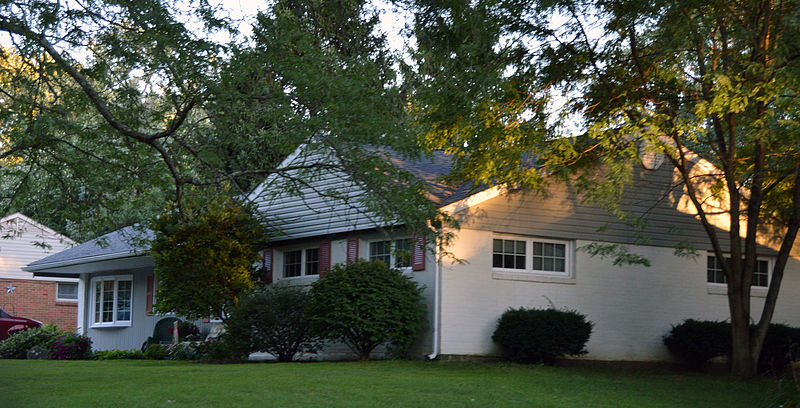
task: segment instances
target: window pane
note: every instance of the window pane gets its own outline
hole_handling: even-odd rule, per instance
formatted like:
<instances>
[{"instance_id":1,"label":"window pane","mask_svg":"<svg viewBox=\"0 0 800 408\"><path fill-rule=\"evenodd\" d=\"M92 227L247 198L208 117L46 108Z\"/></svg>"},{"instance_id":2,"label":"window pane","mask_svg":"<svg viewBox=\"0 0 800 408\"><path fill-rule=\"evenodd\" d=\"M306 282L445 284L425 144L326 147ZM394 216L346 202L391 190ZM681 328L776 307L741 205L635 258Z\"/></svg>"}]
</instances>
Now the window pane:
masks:
<instances>
[{"instance_id":1,"label":"window pane","mask_svg":"<svg viewBox=\"0 0 800 408\"><path fill-rule=\"evenodd\" d=\"M101 323L102 301L102 281L97 281L95 284L95 310L94 323Z\"/></svg>"},{"instance_id":2,"label":"window pane","mask_svg":"<svg viewBox=\"0 0 800 408\"><path fill-rule=\"evenodd\" d=\"M395 240L395 268L406 268L411 266L411 262L412 240L410 239Z\"/></svg>"},{"instance_id":3,"label":"window pane","mask_svg":"<svg viewBox=\"0 0 800 408\"><path fill-rule=\"evenodd\" d=\"M768 279L769 269L768 271L769 263L765 260L757 260L755 266L751 286L768 287Z\"/></svg>"},{"instance_id":4,"label":"window pane","mask_svg":"<svg viewBox=\"0 0 800 408\"><path fill-rule=\"evenodd\" d=\"M707 256L707 283L717 283L722 284L726 283L726 279L722 267L721 263L716 260L715 256ZM726 262L729 262L729 259L726 259Z\"/></svg>"},{"instance_id":5,"label":"window pane","mask_svg":"<svg viewBox=\"0 0 800 408\"><path fill-rule=\"evenodd\" d=\"M314 248L312 249L307 249L306 254L305 275L318 275L319 271L319 248Z\"/></svg>"},{"instance_id":6,"label":"window pane","mask_svg":"<svg viewBox=\"0 0 800 408\"><path fill-rule=\"evenodd\" d=\"M516 258L515 268L518 269L525 269L526 265L525 264L525 256L521 256L517 255Z\"/></svg>"},{"instance_id":7,"label":"window pane","mask_svg":"<svg viewBox=\"0 0 800 408\"><path fill-rule=\"evenodd\" d=\"M387 265L391 265L391 241L376 241L374 242L370 242L370 248L369 261L380 261Z\"/></svg>"},{"instance_id":8,"label":"window pane","mask_svg":"<svg viewBox=\"0 0 800 408\"><path fill-rule=\"evenodd\" d=\"M61 299L78 300L78 283L61 282L57 282L57 298Z\"/></svg>"},{"instance_id":9,"label":"window pane","mask_svg":"<svg viewBox=\"0 0 800 408\"><path fill-rule=\"evenodd\" d=\"M115 282L112 280L107 280L102 282L103 284L103 290L102 313L102 322L113 322L114 293L114 287Z\"/></svg>"},{"instance_id":10,"label":"window pane","mask_svg":"<svg viewBox=\"0 0 800 408\"><path fill-rule=\"evenodd\" d=\"M533 269L535 270L547 272L566 272L566 245L564 244L540 242L534 242L534 248Z\"/></svg>"},{"instance_id":11,"label":"window pane","mask_svg":"<svg viewBox=\"0 0 800 408\"><path fill-rule=\"evenodd\" d=\"M288 251L284 253L284 277L295 277L300 276L301 273L302 251L298 250L293 251Z\"/></svg>"},{"instance_id":12,"label":"window pane","mask_svg":"<svg viewBox=\"0 0 800 408\"><path fill-rule=\"evenodd\" d=\"M493 257L493 266L498 268L521 269L526 269L526 241L510 240L499 240L495 239L493 245L494 250Z\"/></svg>"},{"instance_id":13,"label":"window pane","mask_svg":"<svg viewBox=\"0 0 800 408\"><path fill-rule=\"evenodd\" d=\"M117 321L127 321L131 320L131 304L132 282L128 280L122 280L117 282Z\"/></svg>"},{"instance_id":14,"label":"window pane","mask_svg":"<svg viewBox=\"0 0 800 408\"><path fill-rule=\"evenodd\" d=\"M502 252L503 245L502 240L498 239L494 239L493 242L493 252L500 253Z\"/></svg>"},{"instance_id":15,"label":"window pane","mask_svg":"<svg viewBox=\"0 0 800 408\"><path fill-rule=\"evenodd\" d=\"M494 254L493 255L493 267L500 268L504 267L503 266L503 255L501 254L496 253Z\"/></svg>"}]
</instances>

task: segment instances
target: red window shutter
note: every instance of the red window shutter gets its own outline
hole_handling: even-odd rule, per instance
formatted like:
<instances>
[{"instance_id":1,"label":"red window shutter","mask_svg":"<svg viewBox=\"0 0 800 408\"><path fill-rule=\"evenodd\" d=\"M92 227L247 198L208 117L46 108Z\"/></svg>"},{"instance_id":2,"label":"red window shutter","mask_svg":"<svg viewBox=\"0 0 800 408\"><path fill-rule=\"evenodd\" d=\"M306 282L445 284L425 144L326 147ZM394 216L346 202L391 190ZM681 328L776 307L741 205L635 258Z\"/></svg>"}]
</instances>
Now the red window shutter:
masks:
<instances>
[{"instance_id":1,"label":"red window shutter","mask_svg":"<svg viewBox=\"0 0 800 408\"><path fill-rule=\"evenodd\" d=\"M423 236L419 236L414 238L414 242L412 254L412 270L417 271L424 270L426 266L425 265L426 252L425 237Z\"/></svg>"},{"instance_id":2,"label":"red window shutter","mask_svg":"<svg viewBox=\"0 0 800 408\"><path fill-rule=\"evenodd\" d=\"M348 262L352 262L358 259L358 247L359 242L358 238L348 238L347 243L347 256L346 258Z\"/></svg>"},{"instance_id":3,"label":"red window shutter","mask_svg":"<svg viewBox=\"0 0 800 408\"><path fill-rule=\"evenodd\" d=\"M153 306L154 286L154 274L149 274L146 279L146 315L152 315Z\"/></svg>"},{"instance_id":4,"label":"red window shutter","mask_svg":"<svg viewBox=\"0 0 800 408\"><path fill-rule=\"evenodd\" d=\"M331 241L324 241L320 244L319 251L319 276L324 277L330 269L331 265Z\"/></svg>"},{"instance_id":5,"label":"red window shutter","mask_svg":"<svg viewBox=\"0 0 800 408\"><path fill-rule=\"evenodd\" d=\"M264 274L262 279L265 284L269 284L273 282L273 249L266 249L263 253L263 264Z\"/></svg>"}]
</instances>

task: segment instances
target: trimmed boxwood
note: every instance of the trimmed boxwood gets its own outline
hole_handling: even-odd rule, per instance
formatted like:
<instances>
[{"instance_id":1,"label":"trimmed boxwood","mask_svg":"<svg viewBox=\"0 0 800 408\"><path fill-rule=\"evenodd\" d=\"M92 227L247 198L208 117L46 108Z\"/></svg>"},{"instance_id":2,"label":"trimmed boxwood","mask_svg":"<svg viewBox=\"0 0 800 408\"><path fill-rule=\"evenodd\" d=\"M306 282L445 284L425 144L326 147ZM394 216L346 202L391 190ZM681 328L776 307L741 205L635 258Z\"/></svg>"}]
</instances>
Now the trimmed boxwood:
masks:
<instances>
[{"instance_id":1,"label":"trimmed boxwood","mask_svg":"<svg viewBox=\"0 0 800 408\"><path fill-rule=\"evenodd\" d=\"M688 364L691 368L700 369L712 358L730 354L731 344L730 323L718 321L703 321L691 319L687 319L683 323L673 326L668 334L664 336L663 341L669 350Z\"/></svg>"},{"instance_id":2,"label":"trimmed boxwood","mask_svg":"<svg viewBox=\"0 0 800 408\"><path fill-rule=\"evenodd\" d=\"M663 340L668 349L691 367L697 369L702 368L711 358L731 355L731 327L729 322L719 321L703 321L691 319L687 319L683 323L673 326L668 334L664 336ZM782 324L773 323L769 326L759 359L759 373L781 373L790 362L800 357L800 328L795 328Z\"/></svg>"},{"instance_id":3,"label":"trimmed boxwood","mask_svg":"<svg viewBox=\"0 0 800 408\"><path fill-rule=\"evenodd\" d=\"M500 318L492 338L500 347L505 358L515 362L552 364L556 359L566 356L576 356L586 353L585 346L590 337L593 325L585 316L574 311L564 311L553 309L532 309L520 308L507 310Z\"/></svg>"}]
</instances>

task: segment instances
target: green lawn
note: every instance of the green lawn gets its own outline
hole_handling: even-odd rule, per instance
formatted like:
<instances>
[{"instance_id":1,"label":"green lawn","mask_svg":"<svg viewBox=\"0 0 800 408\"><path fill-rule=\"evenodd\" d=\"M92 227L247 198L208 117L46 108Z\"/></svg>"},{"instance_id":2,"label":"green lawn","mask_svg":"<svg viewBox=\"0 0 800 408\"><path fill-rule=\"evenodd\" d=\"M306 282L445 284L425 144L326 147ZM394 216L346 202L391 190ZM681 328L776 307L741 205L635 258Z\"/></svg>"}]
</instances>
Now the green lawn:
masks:
<instances>
[{"instance_id":1,"label":"green lawn","mask_svg":"<svg viewBox=\"0 0 800 408\"><path fill-rule=\"evenodd\" d=\"M775 407L779 401L798 394L786 394L793 384L770 379L761 379L750 382L735 382L724 376L713 376L657 370L524 366L492 363L433 363L398 361L368 362L216 365L163 361L50 361L0 360L0 407L266 407L450 407L762 407Z\"/></svg>"}]
</instances>

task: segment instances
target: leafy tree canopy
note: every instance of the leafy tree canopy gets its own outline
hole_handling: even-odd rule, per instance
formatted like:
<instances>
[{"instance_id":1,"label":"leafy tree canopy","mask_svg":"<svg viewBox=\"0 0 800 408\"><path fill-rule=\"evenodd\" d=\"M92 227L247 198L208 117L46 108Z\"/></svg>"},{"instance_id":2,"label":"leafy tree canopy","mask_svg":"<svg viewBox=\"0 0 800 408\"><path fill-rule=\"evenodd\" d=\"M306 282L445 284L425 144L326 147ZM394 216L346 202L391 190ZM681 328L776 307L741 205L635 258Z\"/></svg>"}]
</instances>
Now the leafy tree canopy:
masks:
<instances>
[{"instance_id":1,"label":"leafy tree canopy","mask_svg":"<svg viewBox=\"0 0 800 408\"><path fill-rule=\"evenodd\" d=\"M716 256L744 260L726 265L733 336L732 372L743 377L752 375L776 301L784 269L800 223L799 103L800 63L800 6L797 1L702 1L602 1L598 2L506 0L454 1L400 0L415 11L416 69L412 72L418 88L412 105L426 142L431 148L452 151L456 158L455 177L543 189L554 180L567 180L579 186L583 196L616 210L621 191L631 180L631 170L642 148L664 153L679 172L683 187L705 228ZM750 291L757 243L769 238L781 248L771 275L770 289L756 330L750 333ZM711 218L721 211L728 218L730 246L724 247ZM696 153L716 167L710 171L696 165ZM717 202L713 211L706 204Z\"/></svg>"},{"instance_id":2,"label":"leafy tree canopy","mask_svg":"<svg viewBox=\"0 0 800 408\"><path fill-rule=\"evenodd\" d=\"M258 251L263 248L267 234L263 225L250 208L236 200L223 195L209 197L192 189L185 199L181 213L176 209L160 215L154 222L154 236L150 253L155 260L158 285L156 310L163 312L173 312L191 319L213 316L225 319L226 313L248 289L253 287L254 266L260 259Z\"/></svg>"}]
</instances>

